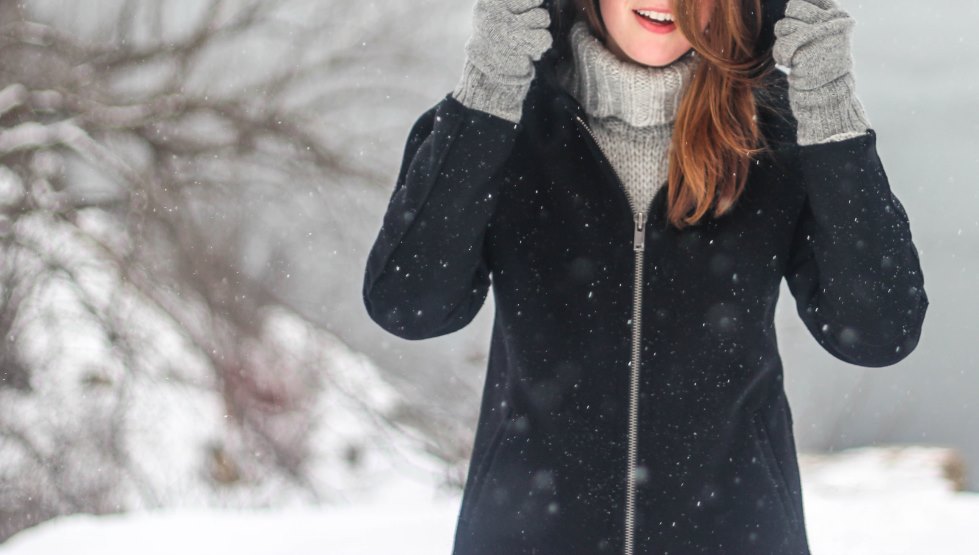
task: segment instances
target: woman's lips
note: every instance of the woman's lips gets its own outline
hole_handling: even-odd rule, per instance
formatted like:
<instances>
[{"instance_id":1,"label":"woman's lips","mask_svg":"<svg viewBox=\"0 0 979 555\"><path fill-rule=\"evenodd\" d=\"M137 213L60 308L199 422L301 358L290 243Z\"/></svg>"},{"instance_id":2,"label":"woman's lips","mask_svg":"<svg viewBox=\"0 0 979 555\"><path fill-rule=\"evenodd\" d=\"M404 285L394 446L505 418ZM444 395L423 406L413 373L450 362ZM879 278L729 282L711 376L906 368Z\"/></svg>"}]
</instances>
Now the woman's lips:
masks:
<instances>
[{"instance_id":1,"label":"woman's lips","mask_svg":"<svg viewBox=\"0 0 979 555\"><path fill-rule=\"evenodd\" d=\"M635 16L639 21L640 25L652 32L660 34L666 34L674 31L676 28L675 22L671 22L667 24L662 24L652 21L636 12L633 12Z\"/></svg>"}]
</instances>

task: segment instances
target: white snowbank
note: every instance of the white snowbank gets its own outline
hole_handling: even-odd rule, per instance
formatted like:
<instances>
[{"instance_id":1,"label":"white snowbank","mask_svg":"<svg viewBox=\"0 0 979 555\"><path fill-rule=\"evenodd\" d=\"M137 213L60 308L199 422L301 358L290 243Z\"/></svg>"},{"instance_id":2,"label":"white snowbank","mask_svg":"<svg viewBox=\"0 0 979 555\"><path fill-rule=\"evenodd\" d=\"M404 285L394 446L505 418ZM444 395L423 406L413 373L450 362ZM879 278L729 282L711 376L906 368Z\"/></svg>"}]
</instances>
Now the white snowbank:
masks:
<instances>
[{"instance_id":1,"label":"white snowbank","mask_svg":"<svg viewBox=\"0 0 979 555\"><path fill-rule=\"evenodd\" d=\"M979 538L975 532L979 519L979 493L955 491L963 484L964 462L952 448L895 445L891 446L854 448L831 454L805 454L799 457L803 480L803 496L811 547L814 554L873 555L979 554Z\"/></svg>"},{"instance_id":2,"label":"white snowbank","mask_svg":"<svg viewBox=\"0 0 979 555\"><path fill-rule=\"evenodd\" d=\"M0 550L3 555L97 555L171 555L175 554L294 555L430 555L450 552L459 499L455 497L440 499L417 495L380 503L363 503L340 508L280 509L273 511L188 510L134 513L108 516L73 515L48 522L15 535Z\"/></svg>"}]
</instances>

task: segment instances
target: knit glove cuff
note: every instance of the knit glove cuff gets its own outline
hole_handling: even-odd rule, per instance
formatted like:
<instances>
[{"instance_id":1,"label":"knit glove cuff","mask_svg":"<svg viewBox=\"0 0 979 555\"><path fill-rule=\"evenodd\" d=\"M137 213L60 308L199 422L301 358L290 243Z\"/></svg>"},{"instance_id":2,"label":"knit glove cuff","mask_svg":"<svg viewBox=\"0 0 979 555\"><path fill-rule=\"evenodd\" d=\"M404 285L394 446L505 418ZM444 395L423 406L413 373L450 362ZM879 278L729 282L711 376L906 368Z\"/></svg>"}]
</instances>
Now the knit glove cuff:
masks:
<instances>
[{"instance_id":1,"label":"knit glove cuff","mask_svg":"<svg viewBox=\"0 0 979 555\"><path fill-rule=\"evenodd\" d=\"M516 123L522 119L522 108L534 74L533 69L528 77L507 82L491 76L480 69L467 57L463 69L462 74L451 95L465 106L485 112L510 121Z\"/></svg>"},{"instance_id":2,"label":"knit glove cuff","mask_svg":"<svg viewBox=\"0 0 979 555\"><path fill-rule=\"evenodd\" d=\"M865 134L871 126L862 104L854 93L855 83L851 73L847 73L839 78L816 89L789 91L790 105L798 123L797 142L801 145L805 145L837 141Z\"/></svg>"},{"instance_id":3,"label":"knit glove cuff","mask_svg":"<svg viewBox=\"0 0 979 555\"><path fill-rule=\"evenodd\" d=\"M797 143L804 145L842 140L866 133L871 125L864 109L856 95L850 43L855 20L832 0L788 0L784 18L775 23L774 31L776 38L773 48L773 58L776 63L789 69L788 81L790 105L798 123Z\"/></svg>"}]
</instances>

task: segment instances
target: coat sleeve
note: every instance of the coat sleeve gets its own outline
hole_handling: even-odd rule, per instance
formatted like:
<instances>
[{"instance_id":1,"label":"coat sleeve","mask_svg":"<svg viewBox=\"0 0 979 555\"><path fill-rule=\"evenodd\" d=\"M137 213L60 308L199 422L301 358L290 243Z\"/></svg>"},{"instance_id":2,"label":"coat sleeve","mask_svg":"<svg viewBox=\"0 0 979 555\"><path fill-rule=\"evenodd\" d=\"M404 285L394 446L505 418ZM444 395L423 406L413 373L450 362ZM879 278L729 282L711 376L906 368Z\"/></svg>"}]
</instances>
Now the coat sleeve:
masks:
<instances>
[{"instance_id":1,"label":"coat sleeve","mask_svg":"<svg viewBox=\"0 0 979 555\"><path fill-rule=\"evenodd\" d=\"M866 134L842 141L802 146L797 149L799 168L807 195L793 241L785 276L800 317L814 338L830 353L841 360L860 366L879 367L895 364L907 356L917 346L928 304L918 252L912 240L907 212L891 189L876 148L876 133L871 128Z\"/></svg>"},{"instance_id":2,"label":"coat sleeve","mask_svg":"<svg viewBox=\"0 0 979 555\"><path fill-rule=\"evenodd\" d=\"M388 332L405 339L416 340L441 336L463 328L474 318L483 304L491 284L490 270L484 250L486 233L499 197L501 171L512 150L521 125L463 105L450 94L420 116L410 130L396 183L374 243L367 257L362 292L364 304L371 319Z\"/></svg>"}]
</instances>

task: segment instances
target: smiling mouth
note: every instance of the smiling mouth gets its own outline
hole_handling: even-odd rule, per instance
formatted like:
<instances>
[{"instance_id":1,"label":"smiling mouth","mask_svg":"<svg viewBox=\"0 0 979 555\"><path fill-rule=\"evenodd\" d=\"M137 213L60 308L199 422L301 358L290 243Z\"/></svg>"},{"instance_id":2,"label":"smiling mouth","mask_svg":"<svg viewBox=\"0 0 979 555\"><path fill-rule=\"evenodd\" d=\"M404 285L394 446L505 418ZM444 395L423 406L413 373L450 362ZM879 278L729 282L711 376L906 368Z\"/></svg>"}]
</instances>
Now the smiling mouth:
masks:
<instances>
[{"instance_id":1,"label":"smiling mouth","mask_svg":"<svg viewBox=\"0 0 979 555\"><path fill-rule=\"evenodd\" d=\"M665 30L676 25L671 14L649 10L633 10L635 14L641 18L642 20Z\"/></svg>"}]
</instances>

